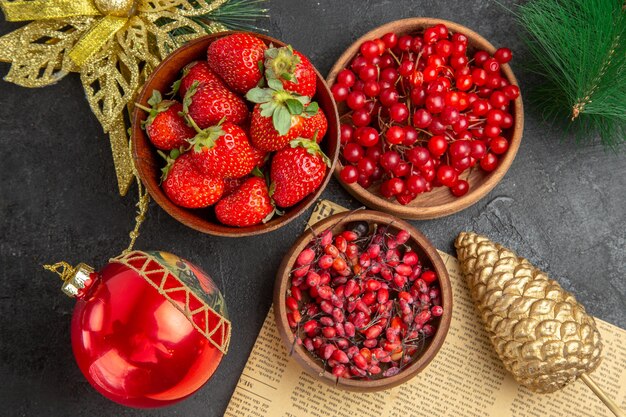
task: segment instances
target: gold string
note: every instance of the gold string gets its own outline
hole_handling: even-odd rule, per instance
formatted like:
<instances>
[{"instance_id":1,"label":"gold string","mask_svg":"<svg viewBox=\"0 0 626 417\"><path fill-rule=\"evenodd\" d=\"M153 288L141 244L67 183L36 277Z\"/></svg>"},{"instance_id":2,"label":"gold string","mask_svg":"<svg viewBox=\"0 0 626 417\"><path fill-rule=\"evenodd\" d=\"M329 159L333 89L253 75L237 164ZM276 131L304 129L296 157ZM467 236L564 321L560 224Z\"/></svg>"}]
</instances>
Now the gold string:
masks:
<instances>
[{"instance_id":1,"label":"gold string","mask_svg":"<svg viewBox=\"0 0 626 417\"><path fill-rule=\"evenodd\" d=\"M64 261L62 261L51 265L47 264L43 265L44 269L52 272L57 274L64 282L68 281L74 274L76 272L76 268L72 266L68 263Z\"/></svg>"},{"instance_id":2,"label":"gold string","mask_svg":"<svg viewBox=\"0 0 626 417\"><path fill-rule=\"evenodd\" d=\"M150 197L146 189L144 188L137 171L134 163L132 163L132 169L137 183L138 195L138 201L136 205L138 208L137 215L135 218L135 228L129 233L130 241L128 247L121 253L124 255L128 254L133 248L137 238L139 237L139 230L146 217L147 211L149 207ZM131 159L132 161L131 143L129 142L128 152L131 153Z\"/></svg>"}]
</instances>

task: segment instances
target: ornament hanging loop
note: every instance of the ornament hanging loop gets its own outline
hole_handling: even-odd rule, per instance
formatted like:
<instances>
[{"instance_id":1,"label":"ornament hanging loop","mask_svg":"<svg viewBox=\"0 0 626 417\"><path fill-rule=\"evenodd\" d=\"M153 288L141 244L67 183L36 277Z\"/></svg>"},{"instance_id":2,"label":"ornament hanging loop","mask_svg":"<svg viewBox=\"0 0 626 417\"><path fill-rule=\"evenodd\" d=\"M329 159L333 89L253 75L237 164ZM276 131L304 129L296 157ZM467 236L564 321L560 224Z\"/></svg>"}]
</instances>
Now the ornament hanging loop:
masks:
<instances>
[{"instance_id":1,"label":"ornament hanging loop","mask_svg":"<svg viewBox=\"0 0 626 417\"><path fill-rule=\"evenodd\" d=\"M76 268L72 266L68 263L64 261L62 261L51 265L47 264L43 265L43 268L48 271L55 273L60 277L62 281L66 282L76 273Z\"/></svg>"},{"instance_id":2,"label":"ornament hanging loop","mask_svg":"<svg viewBox=\"0 0 626 417\"><path fill-rule=\"evenodd\" d=\"M63 284L61 288L64 293L70 297L81 297L93 282L92 274L94 270L92 267L83 263L79 263L76 267L72 267L69 263L62 261L51 265L43 265L44 269L56 273L63 280Z\"/></svg>"}]
</instances>

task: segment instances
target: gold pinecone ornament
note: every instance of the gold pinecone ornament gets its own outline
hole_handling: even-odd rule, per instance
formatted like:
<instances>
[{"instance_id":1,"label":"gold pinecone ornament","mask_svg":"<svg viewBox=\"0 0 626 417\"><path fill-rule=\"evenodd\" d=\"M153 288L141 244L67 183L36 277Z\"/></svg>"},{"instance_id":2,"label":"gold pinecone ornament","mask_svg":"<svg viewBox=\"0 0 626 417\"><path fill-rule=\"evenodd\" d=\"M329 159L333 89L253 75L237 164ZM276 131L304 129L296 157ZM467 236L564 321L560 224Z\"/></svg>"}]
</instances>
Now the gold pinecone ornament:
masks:
<instances>
[{"instance_id":1,"label":"gold pinecone ornament","mask_svg":"<svg viewBox=\"0 0 626 417\"><path fill-rule=\"evenodd\" d=\"M455 243L459 260L473 298L484 324L489 332L492 343L505 366L519 383L535 392L546 393L553 392L574 381L582 374L595 370L600 363L602 347L601 339L594 320L576 300L573 295L564 290L556 281L549 279L545 273L511 251L475 233L461 233Z\"/></svg>"},{"instance_id":2,"label":"gold pinecone ornament","mask_svg":"<svg viewBox=\"0 0 626 417\"><path fill-rule=\"evenodd\" d=\"M594 320L576 300L574 296L524 258L518 257L515 253L483 236L470 232L461 232L455 242L458 258L472 297L496 351L507 369L520 384L535 392L548 393L556 391L579 378L583 380L617 417L626 415L587 375L597 368L601 360L602 342Z\"/></svg>"}]
</instances>

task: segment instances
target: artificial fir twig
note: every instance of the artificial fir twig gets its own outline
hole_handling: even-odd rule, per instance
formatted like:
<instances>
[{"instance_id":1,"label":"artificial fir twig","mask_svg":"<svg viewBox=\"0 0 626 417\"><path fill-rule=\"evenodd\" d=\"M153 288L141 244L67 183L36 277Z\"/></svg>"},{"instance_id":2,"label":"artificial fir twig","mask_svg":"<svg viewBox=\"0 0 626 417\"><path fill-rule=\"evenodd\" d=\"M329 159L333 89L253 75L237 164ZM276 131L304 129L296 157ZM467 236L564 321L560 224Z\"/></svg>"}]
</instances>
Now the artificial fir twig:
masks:
<instances>
[{"instance_id":1,"label":"artificial fir twig","mask_svg":"<svg viewBox=\"0 0 626 417\"><path fill-rule=\"evenodd\" d=\"M576 130L576 137L578 142L590 142L599 137L602 144L611 149L626 141L626 16L624 0L533 0L519 7L516 16L527 32L527 43L532 56L531 71L541 76L542 82L531 92L530 99L540 108L547 119L568 122L570 129Z\"/></svg>"}]
</instances>

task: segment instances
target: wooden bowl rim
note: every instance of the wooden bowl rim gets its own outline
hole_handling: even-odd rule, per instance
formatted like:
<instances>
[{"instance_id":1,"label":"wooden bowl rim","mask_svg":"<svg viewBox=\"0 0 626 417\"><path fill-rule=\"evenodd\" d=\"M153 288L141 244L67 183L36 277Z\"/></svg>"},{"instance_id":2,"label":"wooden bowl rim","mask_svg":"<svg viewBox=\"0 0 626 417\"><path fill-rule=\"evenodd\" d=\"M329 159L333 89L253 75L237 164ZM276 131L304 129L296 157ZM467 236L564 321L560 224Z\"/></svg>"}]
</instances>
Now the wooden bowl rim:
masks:
<instances>
[{"instance_id":1,"label":"wooden bowl rim","mask_svg":"<svg viewBox=\"0 0 626 417\"><path fill-rule=\"evenodd\" d=\"M410 224L398 218L386 213L369 210L361 210L336 214L317 223L300 236L284 257L277 274L274 288L273 303L276 324L285 348L289 352L293 346L293 357L310 375L323 382L346 390L366 392L385 390L404 383L418 374L433 360L443 344L448 332L452 318L453 300L452 288L448 272L443 260L434 246L423 234ZM402 228L408 231L415 246L420 248L424 252L438 276L444 312L442 316L437 330L426 349L418 359L395 376L374 380L366 380L338 379L313 360L309 352L300 345L294 344L294 337L287 322L285 300L289 282L289 275L294 262L300 252L308 243L314 235L330 227L339 227L348 222L362 220L389 225L394 228Z\"/></svg>"},{"instance_id":2,"label":"wooden bowl rim","mask_svg":"<svg viewBox=\"0 0 626 417\"><path fill-rule=\"evenodd\" d=\"M476 203L494 189L508 171L513 162L520 146L523 133L524 119L522 94L514 101L514 124L509 143L509 148L496 169L486 175L479 185L474 185L467 194L449 202L437 205L407 206L388 200L361 187L358 183L346 184L340 179L339 174L343 165L339 160L335 167L334 175L340 183L349 193L369 207L385 211L403 218L419 220L433 219L450 215L460 211ZM415 17L393 21L373 29L362 36L349 46L335 63L326 79L329 86L333 84L339 71L345 67L357 52L360 44L366 40L372 39L391 31L404 32L438 24L444 24L453 32L465 33L470 43L492 54L497 50L489 41L476 32L460 24L443 19L420 17ZM509 64L503 64L501 68L511 84L519 86L516 78Z\"/></svg>"},{"instance_id":3,"label":"wooden bowl rim","mask_svg":"<svg viewBox=\"0 0 626 417\"><path fill-rule=\"evenodd\" d=\"M335 149L330 149L331 143L327 136L324 140L328 147L328 155L331 160L331 165L317 191L311 194L305 198L306 203L297 210L287 209L286 214L275 218L265 224L256 225L238 228L224 225L190 214L193 210L177 206L169 200L161 190L158 183L146 180L151 173L151 169L139 154L138 137L145 137L145 133L141 128L141 122L146 118L146 112L135 106L132 115L131 145L133 161L139 177L152 199L166 212L172 217L186 226L206 234L228 237L243 237L263 234L274 231L292 221L304 213L321 195L330 181L339 153L339 117L336 103L324 78L313 64L318 84L317 98L320 94L326 95L331 106L324 109L329 123L328 134L332 131L331 123L335 120L334 129L337 134ZM261 39L267 44L272 43L279 46L287 46L284 42L266 35L247 31L224 31L203 36L188 42L168 55L155 69L148 78L137 98L136 102L145 104L152 93L150 86L160 73L163 68L173 65L178 55L201 44L208 45L215 39L238 33L250 34ZM186 62L177 70L179 71L190 62Z\"/></svg>"}]
</instances>

